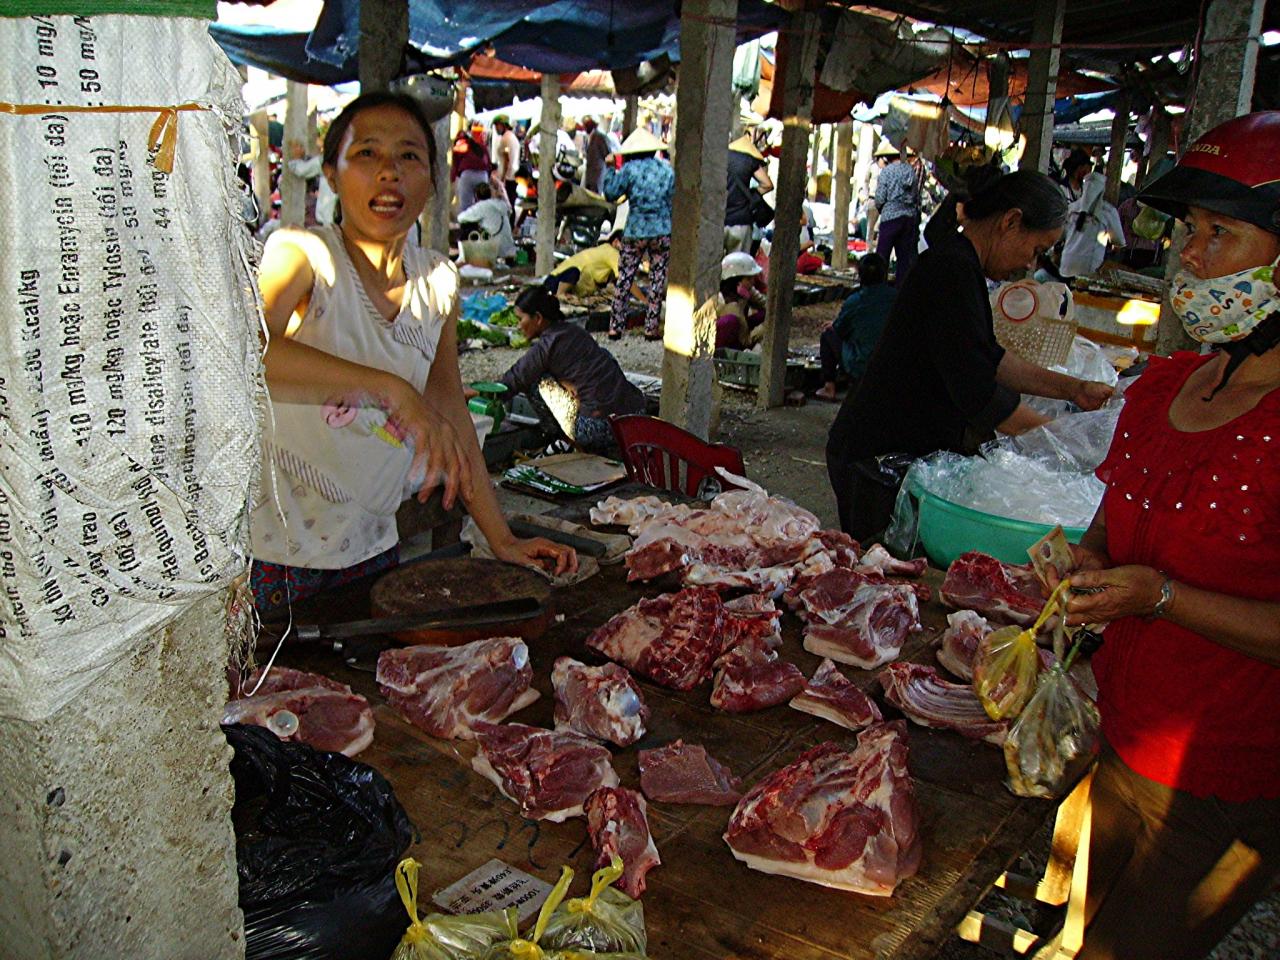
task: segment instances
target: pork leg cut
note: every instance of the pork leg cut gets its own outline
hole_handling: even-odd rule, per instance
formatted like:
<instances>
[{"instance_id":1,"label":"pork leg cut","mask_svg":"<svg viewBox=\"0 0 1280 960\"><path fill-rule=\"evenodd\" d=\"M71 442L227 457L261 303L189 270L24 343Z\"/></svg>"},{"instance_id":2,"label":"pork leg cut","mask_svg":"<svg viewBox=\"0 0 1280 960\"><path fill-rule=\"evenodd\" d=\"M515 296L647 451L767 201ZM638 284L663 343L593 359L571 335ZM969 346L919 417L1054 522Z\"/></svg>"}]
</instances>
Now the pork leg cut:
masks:
<instances>
[{"instance_id":1,"label":"pork leg cut","mask_svg":"<svg viewBox=\"0 0 1280 960\"><path fill-rule=\"evenodd\" d=\"M587 798L584 807L592 847L596 854L595 869L610 865L614 854L621 858L625 869L615 886L634 899L639 899L645 890L647 872L662 863L647 823L647 807L644 797L632 790L618 787L597 789Z\"/></svg>"}]
</instances>

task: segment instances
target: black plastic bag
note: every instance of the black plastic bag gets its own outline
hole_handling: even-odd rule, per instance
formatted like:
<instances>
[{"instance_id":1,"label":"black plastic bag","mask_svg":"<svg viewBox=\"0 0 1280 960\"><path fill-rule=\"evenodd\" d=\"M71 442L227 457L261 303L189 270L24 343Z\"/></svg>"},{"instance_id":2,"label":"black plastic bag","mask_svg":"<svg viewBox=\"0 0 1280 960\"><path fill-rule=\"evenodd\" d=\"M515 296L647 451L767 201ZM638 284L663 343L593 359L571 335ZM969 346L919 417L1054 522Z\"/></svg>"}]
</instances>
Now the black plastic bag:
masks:
<instances>
[{"instance_id":1,"label":"black plastic bag","mask_svg":"<svg viewBox=\"0 0 1280 960\"><path fill-rule=\"evenodd\" d=\"M237 792L232 816L236 831L240 905L245 918L246 960L340 960L360 956L389 956L403 932L404 918L394 880L394 868L413 839L414 829L386 779L370 767L337 753L321 752L302 744L282 742L266 728L237 724L222 727L236 754L230 765Z\"/></svg>"}]
</instances>

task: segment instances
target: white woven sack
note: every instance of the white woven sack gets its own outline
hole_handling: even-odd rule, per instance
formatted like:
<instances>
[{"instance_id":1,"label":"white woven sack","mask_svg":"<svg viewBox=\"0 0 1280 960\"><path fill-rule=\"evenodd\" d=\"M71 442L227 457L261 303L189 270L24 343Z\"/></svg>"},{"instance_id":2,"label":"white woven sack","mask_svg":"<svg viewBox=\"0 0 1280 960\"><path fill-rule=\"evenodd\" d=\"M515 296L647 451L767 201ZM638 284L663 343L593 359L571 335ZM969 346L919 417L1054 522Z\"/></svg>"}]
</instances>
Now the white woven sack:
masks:
<instances>
[{"instance_id":1,"label":"white woven sack","mask_svg":"<svg viewBox=\"0 0 1280 960\"><path fill-rule=\"evenodd\" d=\"M0 217L9 240L0 247L0 338L0 715L37 720L57 711L109 664L138 651L146 636L201 596L224 587L247 566L247 509L258 466L257 440L263 400L258 311L235 164L239 152L240 78L199 19L58 16L0 19L0 101L36 112L0 113ZM184 106L168 139L151 135L158 111L77 112L72 107ZM174 146L172 174L162 173L149 160L152 142Z\"/></svg>"}]
</instances>

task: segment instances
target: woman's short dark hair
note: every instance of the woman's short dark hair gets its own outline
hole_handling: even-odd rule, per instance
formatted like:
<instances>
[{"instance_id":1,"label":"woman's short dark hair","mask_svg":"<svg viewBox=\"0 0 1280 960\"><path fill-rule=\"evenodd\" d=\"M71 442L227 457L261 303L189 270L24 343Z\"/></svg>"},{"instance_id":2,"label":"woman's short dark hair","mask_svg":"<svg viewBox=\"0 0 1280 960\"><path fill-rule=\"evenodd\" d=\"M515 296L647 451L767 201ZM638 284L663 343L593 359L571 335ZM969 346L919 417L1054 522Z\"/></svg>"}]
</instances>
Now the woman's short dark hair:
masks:
<instances>
[{"instance_id":1,"label":"woman's short dark hair","mask_svg":"<svg viewBox=\"0 0 1280 960\"><path fill-rule=\"evenodd\" d=\"M563 318L560 304L556 296L541 285L527 286L517 297L515 303L515 308L529 315L539 314L550 324L555 324L561 322Z\"/></svg>"},{"instance_id":2,"label":"woman's short dark hair","mask_svg":"<svg viewBox=\"0 0 1280 960\"><path fill-rule=\"evenodd\" d=\"M429 174L433 185L436 159L436 146L429 121L420 102L409 94L379 91L361 95L349 103L331 123L324 137L322 156L324 165L336 166L342 141L348 128L355 117L364 110L385 106L397 107L410 115L421 128L427 146Z\"/></svg>"},{"instance_id":3,"label":"woman's short dark hair","mask_svg":"<svg viewBox=\"0 0 1280 960\"><path fill-rule=\"evenodd\" d=\"M857 264L857 270L861 285L866 286L881 284L887 281L888 263L884 257L874 252L864 254Z\"/></svg>"},{"instance_id":4,"label":"woman's short dark hair","mask_svg":"<svg viewBox=\"0 0 1280 960\"><path fill-rule=\"evenodd\" d=\"M720 285L720 292L728 304L729 303L742 299L740 292L740 287L744 277L740 275L722 279Z\"/></svg>"},{"instance_id":5,"label":"woman's short dark hair","mask_svg":"<svg viewBox=\"0 0 1280 960\"><path fill-rule=\"evenodd\" d=\"M488 183L484 182L476 183L473 189L474 197L478 200L486 200L492 198L492 190Z\"/></svg>"},{"instance_id":6,"label":"woman's short dark hair","mask_svg":"<svg viewBox=\"0 0 1280 960\"><path fill-rule=\"evenodd\" d=\"M656 156L656 151L649 151L645 152L636 152L625 154L623 156L623 163L639 160L651 158Z\"/></svg>"},{"instance_id":7,"label":"woman's short dark hair","mask_svg":"<svg viewBox=\"0 0 1280 960\"><path fill-rule=\"evenodd\" d=\"M1022 227L1032 231L1060 229L1066 222L1068 202L1060 187L1044 174L1031 170L1019 170L995 178L991 183L974 191L963 201L965 219L973 221L980 221L999 216L1012 209L1018 209L1022 215Z\"/></svg>"}]
</instances>

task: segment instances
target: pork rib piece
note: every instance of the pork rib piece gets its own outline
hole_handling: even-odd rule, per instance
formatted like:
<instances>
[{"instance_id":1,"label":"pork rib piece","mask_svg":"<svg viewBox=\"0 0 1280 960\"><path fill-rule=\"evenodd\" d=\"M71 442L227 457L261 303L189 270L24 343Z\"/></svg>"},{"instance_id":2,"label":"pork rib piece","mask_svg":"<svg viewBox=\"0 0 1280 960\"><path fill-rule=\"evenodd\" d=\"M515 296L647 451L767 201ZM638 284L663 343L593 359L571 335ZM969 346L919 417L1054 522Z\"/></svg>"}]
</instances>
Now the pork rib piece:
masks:
<instances>
[{"instance_id":1,"label":"pork rib piece","mask_svg":"<svg viewBox=\"0 0 1280 960\"><path fill-rule=\"evenodd\" d=\"M849 602L833 610L819 610L820 617L811 621L805 629L804 648L811 653L866 669L870 669L893 660L898 656L909 633L921 629L916 595L907 585L860 585ZM802 599L811 592L806 591Z\"/></svg>"},{"instance_id":2,"label":"pork rib piece","mask_svg":"<svg viewBox=\"0 0 1280 960\"><path fill-rule=\"evenodd\" d=\"M862 733L853 752L829 741L807 751L794 762L761 780L744 796L732 814L724 838L736 857L753 869L871 895L890 896L899 882L917 871L922 853L913 786L907 771L906 725L900 721L874 725Z\"/></svg>"},{"instance_id":3,"label":"pork rib piece","mask_svg":"<svg viewBox=\"0 0 1280 960\"><path fill-rule=\"evenodd\" d=\"M971 609L997 622L1027 625L1034 621L1044 604L1040 583L1030 565L1010 565L988 555L973 550L956 558L948 568L941 591L943 602L950 607Z\"/></svg>"},{"instance_id":4,"label":"pork rib piece","mask_svg":"<svg viewBox=\"0 0 1280 960\"><path fill-rule=\"evenodd\" d=\"M354 693L349 686L320 675L283 667L273 667L259 686L262 670L255 670L240 688L246 693L257 688L253 695L231 700L224 707L223 724L242 723L266 727L284 741L305 743L315 749L355 756L372 742L375 726L372 711L366 699ZM296 731L282 736L280 731L288 727L285 717L273 718L282 713L292 714L296 719Z\"/></svg>"},{"instance_id":5,"label":"pork rib piece","mask_svg":"<svg viewBox=\"0 0 1280 960\"><path fill-rule=\"evenodd\" d=\"M587 647L664 686L679 690L690 690L710 677L714 660L722 651L723 605L717 593L709 588L696 587L650 599L644 599L610 619L586 639Z\"/></svg>"},{"instance_id":6,"label":"pork rib piece","mask_svg":"<svg viewBox=\"0 0 1280 960\"><path fill-rule=\"evenodd\" d=\"M476 721L497 722L537 700L540 694L530 687L532 676L526 644L516 638L489 638L454 647L418 646L388 649L380 653L375 677L385 698L407 721L434 736L449 739L471 739Z\"/></svg>"},{"instance_id":7,"label":"pork rib piece","mask_svg":"<svg viewBox=\"0 0 1280 960\"><path fill-rule=\"evenodd\" d=\"M622 860L625 869L615 886L634 899L640 899L646 887L646 873L662 863L648 827L646 801L638 792L629 789L605 787L597 790L587 797L584 806L590 840L596 855L595 869L610 865L615 854Z\"/></svg>"},{"instance_id":8,"label":"pork rib piece","mask_svg":"<svg viewBox=\"0 0 1280 960\"><path fill-rule=\"evenodd\" d=\"M732 775L731 771L708 754L704 747L677 740L659 748L639 751L638 760L641 788L645 796L654 801L724 806L736 803L740 797L740 780Z\"/></svg>"},{"instance_id":9,"label":"pork rib piece","mask_svg":"<svg viewBox=\"0 0 1280 960\"><path fill-rule=\"evenodd\" d=\"M940 664L955 676L972 682L974 660L980 641L993 629L984 617L972 610L960 610L948 615L948 626L942 635L936 655Z\"/></svg>"},{"instance_id":10,"label":"pork rib piece","mask_svg":"<svg viewBox=\"0 0 1280 960\"><path fill-rule=\"evenodd\" d=\"M503 795L517 803L526 818L559 822L583 814L583 803L591 793L603 787L616 787L619 781L612 767L609 749L575 733L549 730L514 723L497 725L477 721L475 731L480 750L472 760L472 768L496 785Z\"/></svg>"},{"instance_id":11,"label":"pork rib piece","mask_svg":"<svg viewBox=\"0 0 1280 960\"><path fill-rule=\"evenodd\" d=\"M790 707L826 719L843 727L856 731L882 721L883 717L876 704L841 673L831 659L824 659L803 690L791 700Z\"/></svg>"},{"instance_id":12,"label":"pork rib piece","mask_svg":"<svg viewBox=\"0 0 1280 960\"><path fill-rule=\"evenodd\" d=\"M552 679L555 698L555 726L557 730L567 730L624 747L636 742L644 735L649 712L638 687L626 669L612 662L598 667L590 667L567 656L561 656L553 664Z\"/></svg>"},{"instance_id":13,"label":"pork rib piece","mask_svg":"<svg viewBox=\"0 0 1280 960\"><path fill-rule=\"evenodd\" d=\"M750 712L770 708L791 699L804 687L805 679L800 670L792 663L778 659L777 653L771 649L754 646L745 646L732 649L719 661L720 667L716 675L710 701L713 706L728 712Z\"/></svg>"},{"instance_id":14,"label":"pork rib piece","mask_svg":"<svg viewBox=\"0 0 1280 960\"><path fill-rule=\"evenodd\" d=\"M971 739L979 739L998 745L1003 745L1009 725L1006 721L993 721L987 715L971 686L951 683L943 679L934 667L902 662L889 665L877 676L885 691L886 699L914 721L924 726L951 730Z\"/></svg>"}]
</instances>

